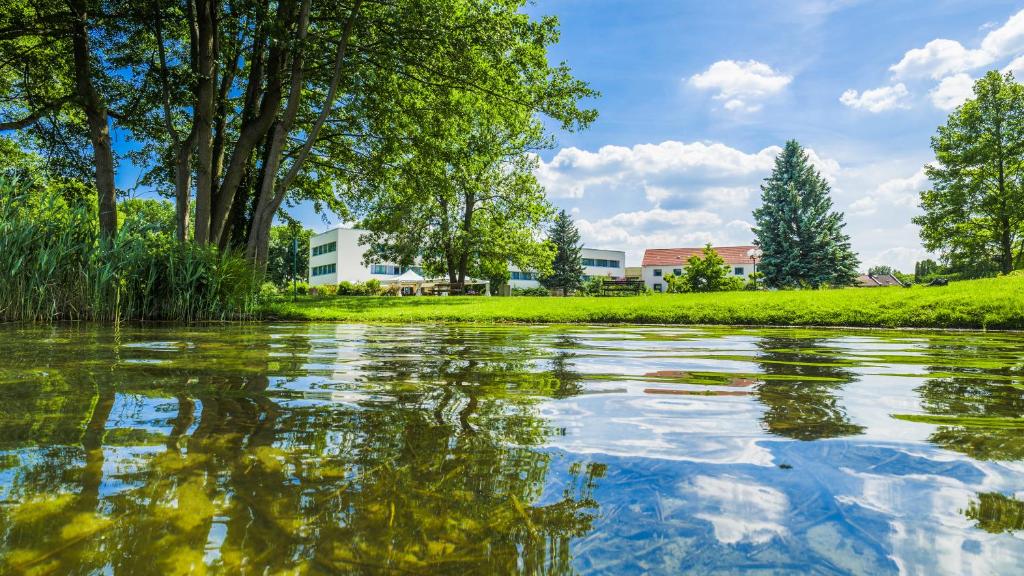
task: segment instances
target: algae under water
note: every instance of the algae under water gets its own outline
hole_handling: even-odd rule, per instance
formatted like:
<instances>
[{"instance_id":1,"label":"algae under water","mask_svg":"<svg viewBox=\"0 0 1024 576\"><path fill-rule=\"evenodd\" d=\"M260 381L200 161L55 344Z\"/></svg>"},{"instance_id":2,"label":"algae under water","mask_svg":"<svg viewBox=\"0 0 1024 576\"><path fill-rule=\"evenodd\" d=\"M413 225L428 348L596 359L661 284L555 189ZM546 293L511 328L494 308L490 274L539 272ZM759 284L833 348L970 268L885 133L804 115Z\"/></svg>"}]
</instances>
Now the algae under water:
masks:
<instances>
[{"instance_id":1,"label":"algae under water","mask_svg":"<svg viewBox=\"0 0 1024 576\"><path fill-rule=\"evenodd\" d=\"M0 573L32 574L369 573L560 573L668 574L722 572L874 574L1012 574L1024 567L1024 336L1005 333L657 327L271 324L199 327L0 327Z\"/></svg>"}]
</instances>

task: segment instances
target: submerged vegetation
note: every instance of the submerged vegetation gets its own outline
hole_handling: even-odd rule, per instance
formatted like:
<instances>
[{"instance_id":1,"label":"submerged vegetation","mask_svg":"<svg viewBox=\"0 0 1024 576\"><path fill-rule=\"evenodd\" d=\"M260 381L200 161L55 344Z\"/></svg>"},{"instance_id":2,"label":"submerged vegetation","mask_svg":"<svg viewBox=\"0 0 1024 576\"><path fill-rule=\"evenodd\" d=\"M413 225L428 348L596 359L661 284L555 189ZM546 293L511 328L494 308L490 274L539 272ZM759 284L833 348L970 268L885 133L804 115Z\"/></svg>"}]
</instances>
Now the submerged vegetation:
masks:
<instances>
[{"instance_id":1,"label":"submerged vegetation","mask_svg":"<svg viewBox=\"0 0 1024 576\"><path fill-rule=\"evenodd\" d=\"M249 262L241 256L212 247L174 241L171 230L164 230L144 214L128 214L114 237L99 237L95 212L85 198L69 198L56 189L31 190L10 180L0 181L0 277L0 320L17 321L82 320L114 321L172 319L182 321L236 319L254 315L260 279Z\"/></svg>"},{"instance_id":2,"label":"submerged vegetation","mask_svg":"<svg viewBox=\"0 0 1024 576\"><path fill-rule=\"evenodd\" d=\"M535 297L493 298L471 297L423 298L329 298L271 302L264 307L264 314L271 318L302 320L333 320L351 322L435 322L630 323L768 325L1013 329L1024 329L1024 274L1005 277L957 282L945 287L928 287L786 291L667 294L611 298L579 297L567 303L563 299Z\"/></svg>"}]
</instances>

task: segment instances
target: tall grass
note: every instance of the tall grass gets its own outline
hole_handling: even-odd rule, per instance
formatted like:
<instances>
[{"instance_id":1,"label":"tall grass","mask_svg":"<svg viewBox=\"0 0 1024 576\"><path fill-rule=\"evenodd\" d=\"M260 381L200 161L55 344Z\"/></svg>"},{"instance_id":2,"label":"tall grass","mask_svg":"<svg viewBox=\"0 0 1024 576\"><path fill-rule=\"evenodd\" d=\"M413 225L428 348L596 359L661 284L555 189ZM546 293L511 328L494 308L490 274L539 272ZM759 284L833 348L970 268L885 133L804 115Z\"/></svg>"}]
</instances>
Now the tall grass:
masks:
<instances>
[{"instance_id":1,"label":"tall grass","mask_svg":"<svg viewBox=\"0 0 1024 576\"><path fill-rule=\"evenodd\" d=\"M99 239L95 216L88 203L69 201L56 192L31 190L10 180L0 180L0 320L14 321L94 320L101 321L156 320L196 321L246 318L256 315L260 277L242 256L179 242L166 235L135 226L124 226L113 239Z\"/></svg>"}]
</instances>

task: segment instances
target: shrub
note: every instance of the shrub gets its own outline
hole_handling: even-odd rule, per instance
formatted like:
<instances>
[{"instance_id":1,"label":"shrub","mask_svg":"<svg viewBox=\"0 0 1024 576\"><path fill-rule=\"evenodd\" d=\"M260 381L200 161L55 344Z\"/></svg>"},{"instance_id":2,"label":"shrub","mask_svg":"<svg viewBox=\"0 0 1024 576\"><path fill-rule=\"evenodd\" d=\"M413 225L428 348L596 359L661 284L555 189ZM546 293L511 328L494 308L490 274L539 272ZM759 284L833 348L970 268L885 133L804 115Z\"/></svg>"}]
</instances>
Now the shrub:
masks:
<instances>
[{"instance_id":1,"label":"shrub","mask_svg":"<svg viewBox=\"0 0 1024 576\"><path fill-rule=\"evenodd\" d=\"M365 282L365 287L366 295L379 295L382 290L380 281L376 279L371 279Z\"/></svg>"},{"instance_id":2,"label":"shrub","mask_svg":"<svg viewBox=\"0 0 1024 576\"><path fill-rule=\"evenodd\" d=\"M597 276L593 276L585 281L582 287L581 293L584 295L596 296L601 294L605 277Z\"/></svg>"},{"instance_id":3,"label":"shrub","mask_svg":"<svg viewBox=\"0 0 1024 576\"><path fill-rule=\"evenodd\" d=\"M546 288L540 287L533 287L529 288L512 288L512 296L549 296L550 294Z\"/></svg>"},{"instance_id":4,"label":"shrub","mask_svg":"<svg viewBox=\"0 0 1024 576\"><path fill-rule=\"evenodd\" d=\"M260 287L260 301L268 301L276 299L280 294L280 293L276 285L272 282L264 282Z\"/></svg>"}]
</instances>

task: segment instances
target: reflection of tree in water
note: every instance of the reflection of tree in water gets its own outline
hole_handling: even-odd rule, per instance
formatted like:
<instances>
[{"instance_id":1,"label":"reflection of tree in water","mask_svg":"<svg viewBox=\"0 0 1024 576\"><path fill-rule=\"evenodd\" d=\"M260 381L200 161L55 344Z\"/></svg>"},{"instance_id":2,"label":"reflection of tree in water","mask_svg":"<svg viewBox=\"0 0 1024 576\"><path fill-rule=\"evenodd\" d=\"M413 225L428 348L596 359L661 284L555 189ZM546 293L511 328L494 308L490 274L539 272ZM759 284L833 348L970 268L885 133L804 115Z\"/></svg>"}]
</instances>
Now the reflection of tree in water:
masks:
<instances>
[{"instance_id":1,"label":"reflection of tree in water","mask_svg":"<svg viewBox=\"0 0 1024 576\"><path fill-rule=\"evenodd\" d=\"M998 533L1020 531L1024 530L1024 502L997 492L979 493L976 500L972 500L964 513L967 518L977 521L976 527L991 533Z\"/></svg>"},{"instance_id":2,"label":"reflection of tree in water","mask_svg":"<svg viewBox=\"0 0 1024 576\"><path fill-rule=\"evenodd\" d=\"M1024 390L1016 386L1023 386L1010 379L987 379L980 377L931 378L915 390L920 394L922 409L929 414L952 417L949 425L942 425L929 437L930 441L944 448L962 453L977 459L990 460L1024 460L1024 444L1021 427L1017 426L1005 426L1005 419L1016 419L1024 416ZM963 425L958 425L957 418L964 418Z\"/></svg>"},{"instance_id":3,"label":"reflection of tree in water","mask_svg":"<svg viewBox=\"0 0 1024 576\"><path fill-rule=\"evenodd\" d=\"M771 433L800 440L831 438L862 434L864 427L851 423L837 396L843 386L855 380L854 375L841 365L835 353L824 346L822 340L765 336L757 341L759 352L757 358L761 371L768 377L756 390L755 395L767 408L761 420Z\"/></svg>"},{"instance_id":4,"label":"reflection of tree in water","mask_svg":"<svg viewBox=\"0 0 1024 576\"><path fill-rule=\"evenodd\" d=\"M589 531L597 504L591 495L603 467L573 465L563 494L538 506L548 473L550 456L535 449L550 433L533 406L538 396L561 390L558 376L531 379L533 349L518 337L485 337L468 344L456 334L408 343L419 350L418 361L401 342L387 344L381 361L367 365L362 386L374 394L358 404L289 405L269 390L268 365L283 366L289 361L256 341L245 346L243 367L232 376L216 369L217 356L205 358L210 365L120 366L82 403L89 411L63 414L81 433L79 446L49 447L54 456L22 461L1 509L0 567L68 573L92 573L108 568L115 573L199 573L207 562L224 571L358 573L382 571L452 573L571 572L570 540ZM116 391L167 398L177 409L159 446L119 467L104 467L103 431ZM309 356L309 342L288 344L296 358ZM69 381L81 378L70 360L63 372ZM388 342L383 333L368 338Z\"/></svg>"}]
</instances>

